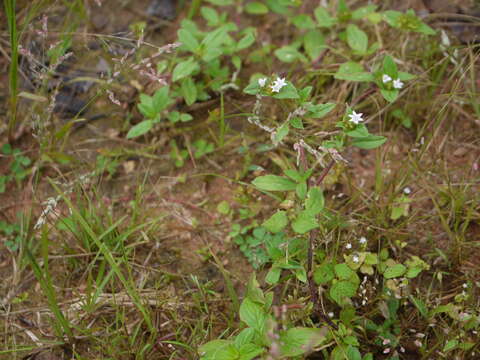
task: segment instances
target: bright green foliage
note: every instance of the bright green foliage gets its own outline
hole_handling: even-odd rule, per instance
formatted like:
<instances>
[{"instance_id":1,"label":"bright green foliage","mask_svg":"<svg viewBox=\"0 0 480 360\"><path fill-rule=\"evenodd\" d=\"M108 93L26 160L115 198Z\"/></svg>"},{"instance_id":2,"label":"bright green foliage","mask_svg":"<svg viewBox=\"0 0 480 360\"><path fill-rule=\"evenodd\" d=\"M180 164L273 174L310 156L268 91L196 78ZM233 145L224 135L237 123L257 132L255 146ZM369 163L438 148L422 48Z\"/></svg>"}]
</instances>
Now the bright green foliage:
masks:
<instances>
[{"instance_id":1,"label":"bright green foliage","mask_svg":"<svg viewBox=\"0 0 480 360\"><path fill-rule=\"evenodd\" d=\"M286 329L280 329L271 313L273 293L263 294L253 276L249 282L247 294L241 304L239 313L240 319L245 327L239 334L226 340L217 339L202 345L198 350L201 360L249 360L269 352L271 340L268 335L275 332L280 344L279 352L283 359L300 356L323 344L327 341L328 333L324 328L313 328L290 326Z\"/></svg>"},{"instance_id":2,"label":"bright green foliage","mask_svg":"<svg viewBox=\"0 0 480 360\"><path fill-rule=\"evenodd\" d=\"M0 175L0 194L6 192L6 186L12 181L16 181L17 185L29 174L29 170L27 168L31 163L31 159L28 157L23 155L20 149L14 149L8 144L4 144L0 150L1 153L11 159L9 169L9 173L4 175Z\"/></svg>"}]
</instances>

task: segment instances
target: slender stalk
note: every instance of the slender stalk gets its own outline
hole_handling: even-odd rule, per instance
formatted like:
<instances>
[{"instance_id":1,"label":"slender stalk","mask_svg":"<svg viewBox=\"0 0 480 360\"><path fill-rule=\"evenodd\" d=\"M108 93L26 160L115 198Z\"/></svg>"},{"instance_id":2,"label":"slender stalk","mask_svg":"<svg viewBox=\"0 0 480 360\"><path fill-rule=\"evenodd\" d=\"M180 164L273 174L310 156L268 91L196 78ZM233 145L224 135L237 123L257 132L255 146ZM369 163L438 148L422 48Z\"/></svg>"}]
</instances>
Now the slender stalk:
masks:
<instances>
[{"instance_id":1,"label":"slender stalk","mask_svg":"<svg viewBox=\"0 0 480 360\"><path fill-rule=\"evenodd\" d=\"M307 256L307 278L312 304L313 302L314 311L320 319L327 323L330 326L335 329L337 329L337 327L329 317L323 310L321 305L317 287L315 283L313 274L314 252L314 243L315 239L318 235L318 230L316 229L310 232L309 237L309 244ZM315 186L320 186L323 181L333 167L336 161L331 160L327 166L323 170L316 181L313 182Z\"/></svg>"},{"instance_id":2,"label":"slender stalk","mask_svg":"<svg viewBox=\"0 0 480 360\"><path fill-rule=\"evenodd\" d=\"M225 122L224 105L224 99L223 92L219 95L221 95L220 99L221 103L220 110L219 127L220 132L219 139L219 147L223 147L224 143L225 132L226 128Z\"/></svg>"},{"instance_id":3,"label":"slender stalk","mask_svg":"<svg viewBox=\"0 0 480 360\"><path fill-rule=\"evenodd\" d=\"M16 0L4 0L4 5L7 18L8 29L10 38L11 56L11 60L9 68L10 105L10 117L8 121L8 139L10 143L13 142L14 136L14 131L16 123L17 113L18 89L18 36L17 32L15 11L16 9Z\"/></svg>"}]
</instances>

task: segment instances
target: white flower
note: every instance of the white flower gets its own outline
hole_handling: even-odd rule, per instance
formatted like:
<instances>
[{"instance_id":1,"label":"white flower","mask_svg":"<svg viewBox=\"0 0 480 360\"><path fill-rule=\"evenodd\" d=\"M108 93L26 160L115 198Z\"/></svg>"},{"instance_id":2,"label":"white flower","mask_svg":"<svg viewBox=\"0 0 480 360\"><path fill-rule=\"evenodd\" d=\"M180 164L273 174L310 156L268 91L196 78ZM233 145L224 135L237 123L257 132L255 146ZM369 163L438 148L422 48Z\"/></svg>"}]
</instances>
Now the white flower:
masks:
<instances>
[{"instance_id":1,"label":"white flower","mask_svg":"<svg viewBox=\"0 0 480 360\"><path fill-rule=\"evenodd\" d=\"M385 74L384 74L382 78L382 82L385 84L391 81L392 81L392 79L389 75Z\"/></svg>"},{"instance_id":2,"label":"white flower","mask_svg":"<svg viewBox=\"0 0 480 360\"><path fill-rule=\"evenodd\" d=\"M271 86L272 92L276 92L276 93L280 92L280 91L283 87L287 85L285 78L283 78L277 77L277 78Z\"/></svg>"},{"instance_id":3,"label":"white flower","mask_svg":"<svg viewBox=\"0 0 480 360\"><path fill-rule=\"evenodd\" d=\"M347 243L345 247L347 248L345 249L351 249L352 248L352 244L351 243Z\"/></svg>"},{"instance_id":4,"label":"white flower","mask_svg":"<svg viewBox=\"0 0 480 360\"><path fill-rule=\"evenodd\" d=\"M352 258L352 259L354 263L358 263L359 261L359 257L356 255L355 254Z\"/></svg>"},{"instance_id":5,"label":"white flower","mask_svg":"<svg viewBox=\"0 0 480 360\"><path fill-rule=\"evenodd\" d=\"M260 87L264 87L266 85L267 79L268 78L260 78L259 80L258 78L258 83Z\"/></svg>"},{"instance_id":6,"label":"white flower","mask_svg":"<svg viewBox=\"0 0 480 360\"><path fill-rule=\"evenodd\" d=\"M468 289L468 284L467 283L463 283L462 287L466 289L467 287Z\"/></svg>"},{"instance_id":7,"label":"white flower","mask_svg":"<svg viewBox=\"0 0 480 360\"><path fill-rule=\"evenodd\" d=\"M402 89L404 85L404 83L399 79L397 79L393 81L393 87L396 89Z\"/></svg>"},{"instance_id":8,"label":"white flower","mask_svg":"<svg viewBox=\"0 0 480 360\"><path fill-rule=\"evenodd\" d=\"M411 189L409 187L405 187L403 191L405 193L403 194L409 195L411 193Z\"/></svg>"},{"instance_id":9,"label":"white flower","mask_svg":"<svg viewBox=\"0 0 480 360\"><path fill-rule=\"evenodd\" d=\"M330 318L333 318L335 314L333 312L329 312L328 315Z\"/></svg>"},{"instance_id":10,"label":"white flower","mask_svg":"<svg viewBox=\"0 0 480 360\"><path fill-rule=\"evenodd\" d=\"M355 111L351 111L353 112L349 115L348 115L350 119L349 121L355 124L357 124L363 121L363 114L361 113L356 113Z\"/></svg>"},{"instance_id":11,"label":"white flower","mask_svg":"<svg viewBox=\"0 0 480 360\"><path fill-rule=\"evenodd\" d=\"M366 237L361 237L359 240L360 244L366 244L367 242L367 241Z\"/></svg>"}]
</instances>

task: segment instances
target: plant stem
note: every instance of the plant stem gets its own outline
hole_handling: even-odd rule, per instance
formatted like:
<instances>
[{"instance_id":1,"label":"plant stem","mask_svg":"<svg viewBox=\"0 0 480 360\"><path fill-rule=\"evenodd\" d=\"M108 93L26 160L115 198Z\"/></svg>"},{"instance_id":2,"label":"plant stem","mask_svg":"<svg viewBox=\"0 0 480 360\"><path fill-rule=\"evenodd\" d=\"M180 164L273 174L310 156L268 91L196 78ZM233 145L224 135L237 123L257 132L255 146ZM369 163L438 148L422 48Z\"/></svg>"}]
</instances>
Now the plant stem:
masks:
<instances>
[{"instance_id":1,"label":"plant stem","mask_svg":"<svg viewBox=\"0 0 480 360\"><path fill-rule=\"evenodd\" d=\"M318 235L318 230L315 229L310 232L309 237L309 244L307 258L307 279L310 292L311 300L313 304L314 308L314 313L316 313L319 318L325 322L334 329L338 329L338 328L324 311L321 305L317 287L315 283L313 274L314 250L314 243L315 239ZM315 186L320 186L323 181L333 167L336 162L332 159L324 169L317 180L313 182Z\"/></svg>"}]
</instances>

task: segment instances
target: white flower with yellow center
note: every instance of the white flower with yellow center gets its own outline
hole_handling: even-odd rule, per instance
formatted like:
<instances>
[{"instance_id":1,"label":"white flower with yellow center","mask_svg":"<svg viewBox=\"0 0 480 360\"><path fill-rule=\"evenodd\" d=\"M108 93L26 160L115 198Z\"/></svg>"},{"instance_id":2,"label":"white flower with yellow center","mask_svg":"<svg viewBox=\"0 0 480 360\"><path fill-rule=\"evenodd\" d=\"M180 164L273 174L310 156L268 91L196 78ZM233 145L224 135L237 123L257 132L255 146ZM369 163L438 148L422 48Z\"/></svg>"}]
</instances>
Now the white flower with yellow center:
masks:
<instances>
[{"instance_id":1,"label":"white flower with yellow center","mask_svg":"<svg viewBox=\"0 0 480 360\"><path fill-rule=\"evenodd\" d=\"M361 113L357 113L354 111L352 111L352 113L348 115L350 119L349 121L355 124L358 124L363 121L363 114Z\"/></svg>"},{"instance_id":2,"label":"white flower with yellow center","mask_svg":"<svg viewBox=\"0 0 480 360\"><path fill-rule=\"evenodd\" d=\"M277 78L271 86L272 92L279 93L281 89L287 85L285 78L283 78L277 77Z\"/></svg>"},{"instance_id":3,"label":"white flower with yellow center","mask_svg":"<svg viewBox=\"0 0 480 360\"><path fill-rule=\"evenodd\" d=\"M259 80L258 78L258 83L260 87L264 87L266 85L267 79L268 78L260 78Z\"/></svg>"},{"instance_id":4,"label":"white flower with yellow center","mask_svg":"<svg viewBox=\"0 0 480 360\"><path fill-rule=\"evenodd\" d=\"M397 79L393 81L393 87L396 89L402 89L404 85L404 83L399 79Z\"/></svg>"}]
</instances>

